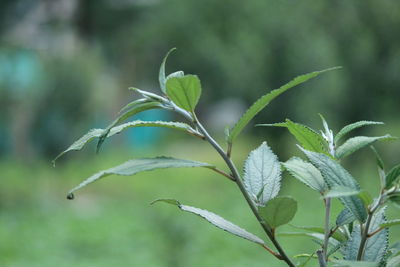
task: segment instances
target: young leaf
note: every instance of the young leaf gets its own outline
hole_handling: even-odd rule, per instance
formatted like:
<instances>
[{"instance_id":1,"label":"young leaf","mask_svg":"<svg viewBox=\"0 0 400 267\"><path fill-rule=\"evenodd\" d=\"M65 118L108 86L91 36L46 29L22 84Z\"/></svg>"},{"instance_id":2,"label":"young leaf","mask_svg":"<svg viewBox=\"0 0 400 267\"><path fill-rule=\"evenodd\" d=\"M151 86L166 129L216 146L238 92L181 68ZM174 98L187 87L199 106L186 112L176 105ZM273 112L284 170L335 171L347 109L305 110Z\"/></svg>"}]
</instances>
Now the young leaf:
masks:
<instances>
[{"instance_id":1,"label":"young leaf","mask_svg":"<svg viewBox=\"0 0 400 267\"><path fill-rule=\"evenodd\" d=\"M159 81L161 90L165 95L166 93L166 80L165 67L166 61L171 52L172 52L177 49L175 48L173 48L168 51L161 64L159 72Z\"/></svg>"},{"instance_id":2,"label":"young leaf","mask_svg":"<svg viewBox=\"0 0 400 267\"><path fill-rule=\"evenodd\" d=\"M170 99L178 106L186 110L186 111L193 112L197 104L201 94L201 86L199 78L195 75L186 75L182 77L175 77L169 78L166 82L167 94Z\"/></svg>"},{"instance_id":3,"label":"young leaf","mask_svg":"<svg viewBox=\"0 0 400 267\"><path fill-rule=\"evenodd\" d=\"M381 224L380 223L380 228L387 228L393 226L400 225L400 219L393 219L395 220L390 220L385 222Z\"/></svg>"},{"instance_id":4,"label":"young leaf","mask_svg":"<svg viewBox=\"0 0 400 267\"><path fill-rule=\"evenodd\" d=\"M364 256L362 260L370 262L381 262L388 248L388 229L384 229L379 232L371 237L367 239L365 249ZM345 254L345 260L357 260L358 251L360 246L361 240L360 226L356 225L354 228L350 238L346 245ZM371 221L369 232L373 232L379 228L380 224L384 223L386 220L384 215L385 209L382 209L374 215Z\"/></svg>"},{"instance_id":5,"label":"young leaf","mask_svg":"<svg viewBox=\"0 0 400 267\"><path fill-rule=\"evenodd\" d=\"M218 215L206 210L180 204L178 201L169 199L159 199L152 202L152 204L156 202L164 202L178 206L182 211L184 211L195 214L201 217L209 222L215 226L225 231L250 241L261 245L265 245L265 242L261 239L253 234L226 220Z\"/></svg>"},{"instance_id":6,"label":"young leaf","mask_svg":"<svg viewBox=\"0 0 400 267\"><path fill-rule=\"evenodd\" d=\"M341 129L335 137L334 140L336 144L344 135L345 135L353 130L363 126L372 125L379 125L384 124L383 122L367 121L360 121L353 123L346 126Z\"/></svg>"},{"instance_id":7,"label":"young leaf","mask_svg":"<svg viewBox=\"0 0 400 267\"><path fill-rule=\"evenodd\" d=\"M346 208L344 208L339 214L337 217L336 221L336 225L339 227L344 225L349 224L355 221L356 219L356 218L352 212Z\"/></svg>"},{"instance_id":8,"label":"young leaf","mask_svg":"<svg viewBox=\"0 0 400 267\"><path fill-rule=\"evenodd\" d=\"M173 73L172 73L167 76L166 79L167 80L170 78L177 77L179 78L184 77L184 72L182 71L178 71Z\"/></svg>"},{"instance_id":9,"label":"young leaf","mask_svg":"<svg viewBox=\"0 0 400 267\"><path fill-rule=\"evenodd\" d=\"M291 197L283 196L281 197L277 197L267 202L265 206L259 208L260 214L265 221L274 229L282 225L289 223L293 218L297 211L297 201Z\"/></svg>"},{"instance_id":10,"label":"young leaf","mask_svg":"<svg viewBox=\"0 0 400 267\"><path fill-rule=\"evenodd\" d=\"M311 163L306 162L299 158L294 157L282 164L285 168L292 176L311 188L315 190L320 192L321 194L327 190L327 187L323 178L319 170L314 167Z\"/></svg>"},{"instance_id":11,"label":"young leaf","mask_svg":"<svg viewBox=\"0 0 400 267\"><path fill-rule=\"evenodd\" d=\"M326 198L338 198L350 196L359 195L360 191L344 186L333 186L330 190L325 193L323 197Z\"/></svg>"},{"instance_id":12,"label":"young leaf","mask_svg":"<svg viewBox=\"0 0 400 267\"><path fill-rule=\"evenodd\" d=\"M165 107L163 105L156 101L148 101L146 102L138 102L127 109L104 130L98 141L96 150L99 151L101 146L107 137L111 129L112 128L116 125L137 114L143 111Z\"/></svg>"},{"instance_id":13,"label":"young leaf","mask_svg":"<svg viewBox=\"0 0 400 267\"><path fill-rule=\"evenodd\" d=\"M271 150L267 143L263 142L261 146L251 152L246 160L244 168L244 181L245 187L256 203L260 205L264 205L271 199L277 196L280 189L281 175L281 171L280 164L276 155Z\"/></svg>"},{"instance_id":14,"label":"young leaf","mask_svg":"<svg viewBox=\"0 0 400 267\"><path fill-rule=\"evenodd\" d=\"M325 233L325 229L323 227L305 226L296 226L292 225L290 226L294 227L298 229L301 229L312 232L324 234ZM343 242L347 240L346 236L341 233L337 231L335 231L332 235L333 238L340 242Z\"/></svg>"},{"instance_id":15,"label":"young leaf","mask_svg":"<svg viewBox=\"0 0 400 267\"><path fill-rule=\"evenodd\" d=\"M138 120L130 122L111 128L107 137L110 137L114 135L119 133L128 128L137 127L162 127L180 130L185 131L191 134L200 135L197 131L192 128L187 124L179 122L150 121L142 121ZM94 139L100 137L104 133L105 129L93 129L76 141L70 146L62 152L52 161L54 165L56 160L67 152L72 151L81 150L86 144L90 142Z\"/></svg>"},{"instance_id":16,"label":"young leaf","mask_svg":"<svg viewBox=\"0 0 400 267\"><path fill-rule=\"evenodd\" d=\"M248 123L252 119L264 108L274 99L289 89L305 82L310 79L315 77L322 73L340 68L341 67L334 67L326 70L318 71L313 72L299 76L277 89L273 90L267 94L258 99L242 116L239 120L234 126L230 132L228 140L229 143L232 143L234 140L241 132Z\"/></svg>"},{"instance_id":17,"label":"young leaf","mask_svg":"<svg viewBox=\"0 0 400 267\"><path fill-rule=\"evenodd\" d=\"M122 164L112 168L105 170L99 172L93 175L86 179L77 186L69 191L68 197L73 198L73 193L77 190L104 177L114 174L118 175L129 176L142 172L147 171L158 169L167 168L195 167L201 167L212 168L213 166L209 164L195 161L186 160L167 157L159 157L155 158L147 158L130 160Z\"/></svg>"},{"instance_id":18,"label":"young leaf","mask_svg":"<svg viewBox=\"0 0 400 267\"><path fill-rule=\"evenodd\" d=\"M354 137L349 139L343 144L337 148L335 156L340 159L341 158L345 157L366 146L370 145L375 142L379 140L390 140L395 138L390 135L383 135L385 136L374 137L370 137L362 136Z\"/></svg>"},{"instance_id":19,"label":"young leaf","mask_svg":"<svg viewBox=\"0 0 400 267\"><path fill-rule=\"evenodd\" d=\"M381 157L373 145L370 146L370 147L373 152L374 152L376 159L377 164L380 170L384 170L385 168L384 163Z\"/></svg>"},{"instance_id":20,"label":"young leaf","mask_svg":"<svg viewBox=\"0 0 400 267\"><path fill-rule=\"evenodd\" d=\"M390 170L386 176L386 187L384 188L388 189L391 187L400 180L400 164L398 165L397 165Z\"/></svg>"},{"instance_id":21,"label":"young leaf","mask_svg":"<svg viewBox=\"0 0 400 267\"><path fill-rule=\"evenodd\" d=\"M282 123L270 124L261 124L257 126L269 126L282 127L286 127L289 131L304 148L311 151L323 153L327 153L327 143L325 139L318 133L312 129L307 126L297 123L293 122L286 118L286 122Z\"/></svg>"},{"instance_id":22,"label":"young leaf","mask_svg":"<svg viewBox=\"0 0 400 267\"><path fill-rule=\"evenodd\" d=\"M338 186L342 186L347 187L351 189L359 191L360 187L356 181L340 164L333 160L329 157L323 154L309 151L305 150L301 148L301 149L306 155L310 161L321 173L327 184L331 188ZM358 196L348 196L346 197L341 197L340 199L344 206L349 209L360 222L365 222L367 215L366 210L362 201Z\"/></svg>"}]
</instances>

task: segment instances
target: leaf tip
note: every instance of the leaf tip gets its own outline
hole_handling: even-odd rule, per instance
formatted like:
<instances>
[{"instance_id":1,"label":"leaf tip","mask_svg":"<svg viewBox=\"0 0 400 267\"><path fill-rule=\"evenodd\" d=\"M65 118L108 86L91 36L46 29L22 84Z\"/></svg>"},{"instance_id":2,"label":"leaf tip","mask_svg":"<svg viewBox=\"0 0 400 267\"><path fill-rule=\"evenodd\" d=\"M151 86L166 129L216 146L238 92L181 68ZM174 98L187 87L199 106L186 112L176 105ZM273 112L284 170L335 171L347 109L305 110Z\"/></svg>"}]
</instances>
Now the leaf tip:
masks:
<instances>
[{"instance_id":1,"label":"leaf tip","mask_svg":"<svg viewBox=\"0 0 400 267\"><path fill-rule=\"evenodd\" d=\"M73 200L75 197L73 193L71 192L69 193L68 194L66 198L69 200Z\"/></svg>"}]
</instances>

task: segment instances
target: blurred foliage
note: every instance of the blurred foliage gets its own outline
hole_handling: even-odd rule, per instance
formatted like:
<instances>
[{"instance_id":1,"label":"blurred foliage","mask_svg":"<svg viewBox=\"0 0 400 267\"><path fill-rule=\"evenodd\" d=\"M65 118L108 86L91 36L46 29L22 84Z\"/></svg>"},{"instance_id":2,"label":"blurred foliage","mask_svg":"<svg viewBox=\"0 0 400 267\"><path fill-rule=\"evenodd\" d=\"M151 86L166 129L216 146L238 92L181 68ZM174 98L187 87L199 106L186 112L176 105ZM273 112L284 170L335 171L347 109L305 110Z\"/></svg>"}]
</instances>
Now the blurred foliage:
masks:
<instances>
[{"instance_id":1,"label":"blurred foliage","mask_svg":"<svg viewBox=\"0 0 400 267\"><path fill-rule=\"evenodd\" d=\"M397 119L400 80L399 71L400 39L397 33L400 26L400 3L391 0L335 1L250 0L245 3L231 0L217 1L156 0L150 1L135 0L39 1L2 1L0 21L0 71L0 85L1 107L0 120L1 154L12 152L21 157L31 154L53 155L83 131L112 119L119 106L127 102L126 98L132 98L125 88L132 86L157 90L157 73L161 58L170 47L177 47L178 51L170 60L167 67L169 71L181 69L201 76L205 94L198 108L206 114L210 104L228 98L236 98L248 105L260 95L279 86L299 74L338 65L344 66L343 70L322 77L282 97L258 117L257 122L277 122L287 117L307 123L318 120L317 112L323 113L334 126L362 119L390 121ZM25 79L24 68L33 75L26 85L21 85L20 79ZM24 54L31 58L31 63L18 60ZM15 113L16 108L28 111L21 115ZM18 145L17 139L21 139L22 145ZM16 70L11 66L21 66Z\"/></svg>"}]
</instances>

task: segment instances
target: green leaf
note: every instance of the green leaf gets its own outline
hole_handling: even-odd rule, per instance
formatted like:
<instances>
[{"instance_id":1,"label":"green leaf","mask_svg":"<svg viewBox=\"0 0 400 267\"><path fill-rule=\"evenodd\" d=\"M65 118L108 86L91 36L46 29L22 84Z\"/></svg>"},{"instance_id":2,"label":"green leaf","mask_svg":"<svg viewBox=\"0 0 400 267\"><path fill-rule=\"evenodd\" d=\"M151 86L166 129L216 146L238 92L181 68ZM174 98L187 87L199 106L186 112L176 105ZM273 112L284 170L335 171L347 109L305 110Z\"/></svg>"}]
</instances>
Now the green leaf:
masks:
<instances>
[{"instance_id":1,"label":"green leaf","mask_svg":"<svg viewBox=\"0 0 400 267\"><path fill-rule=\"evenodd\" d=\"M388 248L388 229L384 229L379 232L371 237L367 239L365 247L364 257L362 260L370 262L381 262ZM361 241L361 235L360 226L356 225L354 228L350 238L346 245L345 254L345 260L356 260ZM381 209L379 212L375 213L371 221L370 228L369 232L371 233L378 229L382 223L384 223L386 220L384 215L385 209Z\"/></svg>"},{"instance_id":2,"label":"green leaf","mask_svg":"<svg viewBox=\"0 0 400 267\"><path fill-rule=\"evenodd\" d=\"M400 265L400 255L397 256L392 258L391 257L388 261L386 267L399 267Z\"/></svg>"},{"instance_id":3,"label":"green leaf","mask_svg":"<svg viewBox=\"0 0 400 267\"><path fill-rule=\"evenodd\" d=\"M274 229L282 225L289 223L293 218L297 211L297 201L291 197L283 196L281 197L277 197L267 202L265 206L259 208L260 214L265 221Z\"/></svg>"},{"instance_id":4,"label":"green leaf","mask_svg":"<svg viewBox=\"0 0 400 267\"><path fill-rule=\"evenodd\" d=\"M251 152L246 160L244 168L244 184L247 191L258 205L264 205L271 199L277 196L280 189L281 179L281 171L280 164L276 155L272 151L265 141L259 147Z\"/></svg>"},{"instance_id":5,"label":"green leaf","mask_svg":"<svg viewBox=\"0 0 400 267\"><path fill-rule=\"evenodd\" d=\"M368 207L371 203L372 205L373 200L372 197L369 192L368 192L364 190L362 190L358 195L363 202L365 206L366 207Z\"/></svg>"},{"instance_id":6,"label":"green leaf","mask_svg":"<svg viewBox=\"0 0 400 267\"><path fill-rule=\"evenodd\" d=\"M380 223L380 228L387 228L393 226L400 225L400 219L393 219L395 220L390 220L385 222L381 224Z\"/></svg>"},{"instance_id":7,"label":"green leaf","mask_svg":"<svg viewBox=\"0 0 400 267\"><path fill-rule=\"evenodd\" d=\"M333 267L379 267L379 263L374 262L356 261L338 260L337 259L334 263Z\"/></svg>"},{"instance_id":8,"label":"green leaf","mask_svg":"<svg viewBox=\"0 0 400 267\"><path fill-rule=\"evenodd\" d=\"M347 187L354 190L361 190L357 182L340 164L329 157L323 154L309 151L300 148L306 155L310 161L321 173L326 182L330 188L341 186ZM349 209L360 222L364 222L367 216L367 212L361 199L357 196L348 196L346 197L341 197L340 199L344 206Z\"/></svg>"},{"instance_id":9,"label":"green leaf","mask_svg":"<svg viewBox=\"0 0 400 267\"><path fill-rule=\"evenodd\" d=\"M323 153L327 153L327 143L325 139L318 133L312 129L307 126L297 123L293 122L286 118L286 122L282 123L270 124L260 124L257 126L269 126L282 127L286 127L289 131L304 148L311 151Z\"/></svg>"},{"instance_id":10,"label":"green leaf","mask_svg":"<svg viewBox=\"0 0 400 267\"><path fill-rule=\"evenodd\" d=\"M373 152L374 152L376 159L377 164L379 168L379 169L383 170L385 169L384 164L384 163L381 157L373 145L370 146L370 147Z\"/></svg>"},{"instance_id":11,"label":"green leaf","mask_svg":"<svg viewBox=\"0 0 400 267\"><path fill-rule=\"evenodd\" d=\"M386 187L384 188L388 189L393 186L393 185L399 181L400 177L400 164L398 165L397 165L390 170L386 176L385 182L386 180Z\"/></svg>"},{"instance_id":12,"label":"green leaf","mask_svg":"<svg viewBox=\"0 0 400 267\"><path fill-rule=\"evenodd\" d=\"M166 79L167 80L170 78L177 77L179 78L184 77L184 72L182 71L178 71L173 73L172 73L167 76Z\"/></svg>"},{"instance_id":13,"label":"green leaf","mask_svg":"<svg viewBox=\"0 0 400 267\"><path fill-rule=\"evenodd\" d=\"M147 102L137 102L133 105L128 108L120 115L105 129L104 130L98 141L96 150L99 151L103 143L107 137L111 129L118 124L135 115L141 112L148 110L160 108L161 108L165 107L160 103L156 101L151 101L147 100Z\"/></svg>"},{"instance_id":14,"label":"green leaf","mask_svg":"<svg viewBox=\"0 0 400 267\"><path fill-rule=\"evenodd\" d=\"M321 194L327 190L327 187L323 178L319 170L314 167L311 163L306 162L301 159L296 157L293 157L286 162L282 164L285 168L292 176L311 188L315 190L320 192Z\"/></svg>"},{"instance_id":15,"label":"green leaf","mask_svg":"<svg viewBox=\"0 0 400 267\"><path fill-rule=\"evenodd\" d=\"M248 123L264 108L274 99L289 89L305 82L310 79L315 77L322 73L340 68L341 67L334 67L326 70L318 71L313 72L299 76L277 89L273 90L267 94L259 98L242 116L239 120L234 126L230 132L228 140L229 143L232 143L234 140L241 132Z\"/></svg>"},{"instance_id":16,"label":"green leaf","mask_svg":"<svg viewBox=\"0 0 400 267\"><path fill-rule=\"evenodd\" d=\"M323 197L326 198L338 198L350 196L359 195L360 191L344 186L335 186L325 193Z\"/></svg>"},{"instance_id":17,"label":"green leaf","mask_svg":"<svg viewBox=\"0 0 400 267\"><path fill-rule=\"evenodd\" d=\"M301 229L312 232L324 234L325 233L325 229L323 227L307 226L298 226L290 225L293 227L299 229ZM341 233L337 231L335 231L332 235L333 238L340 242L342 242L347 240L346 236Z\"/></svg>"},{"instance_id":18,"label":"green leaf","mask_svg":"<svg viewBox=\"0 0 400 267\"><path fill-rule=\"evenodd\" d=\"M153 201L153 203L158 202L164 202L178 206L182 211L184 211L195 214L201 217L209 222L215 226L223 230L232 234L250 241L261 245L265 245L265 242L260 238L251 233L250 233L236 225L226 220L218 215L206 210L180 204L178 201L169 199L160 199Z\"/></svg>"},{"instance_id":19,"label":"green leaf","mask_svg":"<svg viewBox=\"0 0 400 267\"><path fill-rule=\"evenodd\" d=\"M93 175L86 179L81 183L69 192L69 196L73 198L73 193L77 190L102 178L113 174L125 176L130 176L141 172L165 168L197 167L201 167L212 168L213 166L209 164L195 161L186 160L167 157L159 157L155 158L150 158L136 159L130 160L122 164L112 168L105 170L99 172Z\"/></svg>"},{"instance_id":20,"label":"green leaf","mask_svg":"<svg viewBox=\"0 0 400 267\"><path fill-rule=\"evenodd\" d=\"M339 227L344 225L349 224L355 221L356 219L356 218L352 212L346 208L344 208L339 214L337 217L336 221L336 225Z\"/></svg>"},{"instance_id":21,"label":"green leaf","mask_svg":"<svg viewBox=\"0 0 400 267\"><path fill-rule=\"evenodd\" d=\"M279 236L287 236L291 237L300 236L311 237L314 239L324 242L325 237L324 234L318 233L297 232L284 232L282 233L278 233ZM330 246L334 247L339 246L337 245L341 243L335 239L331 238L330 238L328 242Z\"/></svg>"},{"instance_id":22,"label":"green leaf","mask_svg":"<svg viewBox=\"0 0 400 267\"><path fill-rule=\"evenodd\" d=\"M178 106L188 111L193 112L197 104L201 94L201 84L199 78L195 75L186 75L182 77L173 77L168 79L166 83L168 97Z\"/></svg>"},{"instance_id":23,"label":"green leaf","mask_svg":"<svg viewBox=\"0 0 400 267\"><path fill-rule=\"evenodd\" d=\"M187 124L179 122L150 121L142 121L138 120L130 122L111 128L107 136L110 137L114 135L119 133L128 128L137 127L162 127L180 130L185 131L191 134L199 135L199 133L192 128ZM67 152L81 150L85 145L93 140L102 136L105 130L106 129L93 129L76 141L70 146L62 152L52 161L54 165L56 160Z\"/></svg>"},{"instance_id":24,"label":"green leaf","mask_svg":"<svg viewBox=\"0 0 400 267\"><path fill-rule=\"evenodd\" d=\"M165 95L166 93L166 78L165 69L166 61L171 52L175 51L176 49L177 48L173 48L168 51L161 64L159 72L159 82L161 90Z\"/></svg>"},{"instance_id":25,"label":"green leaf","mask_svg":"<svg viewBox=\"0 0 400 267\"><path fill-rule=\"evenodd\" d=\"M383 122L367 121L359 121L354 123L353 123L346 126L341 129L334 139L335 143L336 143L345 135L353 130L363 126L372 125L380 125L384 124Z\"/></svg>"},{"instance_id":26,"label":"green leaf","mask_svg":"<svg viewBox=\"0 0 400 267\"><path fill-rule=\"evenodd\" d=\"M385 136L373 137L359 136L348 139L346 142L337 148L335 156L340 159L349 155L366 146L370 145L375 142L379 140L391 140L396 139L390 135L383 135Z\"/></svg>"}]
</instances>

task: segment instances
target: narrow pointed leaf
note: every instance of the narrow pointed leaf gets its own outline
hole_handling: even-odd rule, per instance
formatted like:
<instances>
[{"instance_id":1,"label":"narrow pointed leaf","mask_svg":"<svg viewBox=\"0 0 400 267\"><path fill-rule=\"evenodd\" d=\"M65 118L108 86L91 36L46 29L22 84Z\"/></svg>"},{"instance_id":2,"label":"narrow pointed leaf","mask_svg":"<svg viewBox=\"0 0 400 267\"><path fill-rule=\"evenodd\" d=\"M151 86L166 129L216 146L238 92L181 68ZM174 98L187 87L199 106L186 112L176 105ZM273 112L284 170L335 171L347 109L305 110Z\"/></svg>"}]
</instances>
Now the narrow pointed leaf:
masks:
<instances>
[{"instance_id":1,"label":"narrow pointed leaf","mask_svg":"<svg viewBox=\"0 0 400 267\"><path fill-rule=\"evenodd\" d=\"M285 168L292 176L311 188L322 193L326 191L327 187L325 182L321 174L318 169L314 167L311 163L306 162L300 158L294 157L282 164Z\"/></svg>"},{"instance_id":2,"label":"narrow pointed leaf","mask_svg":"<svg viewBox=\"0 0 400 267\"><path fill-rule=\"evenodd\" d=\"M163 108L163 105L156 101L149 101L145 102L138 102L137 104L133 105L127 109L119 116L107 127L99 138L97 145L97 149L96 147L97 152L100 150L101 146L107 137L111 129L112 128L118 124L139 113L148 110L160 108Z\"/></svg>"},{"instance_id":3,"label":"narrow pointed leaf","mask_svg":"<svg viewBox=\"0 0 400 267\"><path fill-rule=\"evenodd\" d=\"M182 211L184 211L195 214L201 217L209 222L215 226L225 231L242 238L246 239L250 241L261 245L265 245L265 242L260 238L251 233L250 233L238 226L228 221L216 214L209 211L193 207L180 204L178 201L169 199L165 200L164 199L160 199L153 202L153 203L158 202L164 202L178 206Z\"/></svg>"},{"instance_id":4,"label":"narrow pointed leaf","mask_svg":"<svg viewBox=\"0 0 400 267\"><path fill-rule=\"evenodd\" d=\"M187 132L191 134L201 135L187 124L179 122L152 121L142 121L138 120L119 125L110 129L109 133L106 137L110 137L114 135L119 133L128 128L137 127L163 127L168 128L175 129ZM67 152L80 150L88 143L92 141L96 138L100 138L106 129L93 129L76 141L70 146L62 152L52 161L54 165L56 160Z\"/></svg>"},{"instance_id":5,"label":"narrow pointed leaf","mask_svg":"<svg viewBox=\"0 0 400 267\"><path fill-rule=\"evenodd\" d=\"M336 221L336 225L340 227L341 226L352 223L353 222L357 219L356 218L352 212L346 208L344 208L339 214L337 217Z\"/></svg>"},{"instance_id":6,"label":"narrow pointed leaf","mask_svg":"<svg viewBox=\"0 0 400 267\"><path fill-rule=\"evenodd\" d=\"M312 232L324 234L325 233L325 229L323 227L307 226L298 226L290 225L293 227L299 229L301 229ZM332 235L333 238L340 242L346 241L347 240L345 236L341 233L337 231L335 231Z\"/></svg>"},{"instance_id":7,"label":"narrow pointed leaf","mask_svg":"<svg viewBox=\"0 0 400 267\"><path fill-rule=\"evenodd\" d=\"M165 69L166 61L171 52L172 52L177 49L175 48L171 48L173 49L170 49L164 58L161 64L159 72L159 82L161 91L166 94L166 78Z\"/></svg>"},{"instance_id":8,"label":"narrow pointed leaf","mask_svg":"<svg viewBox=\"0 0 400 267\"><path fill-rule=\"evenodd\" d=\"M334 140L336 144L344 135L345 135L353 130L363 126L372 125L379 125L384 124L383 122L367 121L360 121L353 123L346 126L341 129L335 137Z\"/></svg>"},{"instance_id":9,"label":"narrow pointed leaf","mask_svg":"<svg viewBox=\"0 0 400 267\"><path fill-rule=\"evenodd\" d=\"M335 186L325 193L323 197L326 198L338 198L350 196L359 195L360 191L344 186Z\"/></svg>"},{"instance_id":10,"label":"narrow pointed leaf","mask_svg":"<svg viewBox=\"0 0 400 267\"><path fill-rule=\"evenodd\" d=\"M373 152L374 152L376 159L377 164L379 168L379 169L384 170L385 168L384 163L380 155L377 151L373 145L370 146L370 147Z\"/></svg>"},{"instance_id":11,"label":"narrow pointed leaf","mask_svg":"<svg viewBox=\"0 0 400 267\"><path fill-rule=\"evenodd\" d=\"M142 172L147 171L158 169L169 168L196 167L201 167L212 168L213 166L209 164L200 162L173 158L167 157L158 157L156 158L150 158L136 159L130 160L122 164L112 168L105 170L99 172L93 175L86 179L81 183L69 192L69 196L73 197L73 193L77 190L82 188L89 184L94 182L104 177L114 174L116 175L129 176Z\"/></svg>"},{"instance_id":12,"label":"narrow pointed leaf","mask_svg":"<svg viewBox=\"0 0 400 267\"><path fill-rule=\"evenodd\" d=\"M316 233L298 232L284 232L282 233L278 233L279 236L289 236L293 237L297 236L310 237L319 241L324 242L324 238L325 238L324 234L320 233ZM337 246L337 245L341 243L335 239L331 238L329 240L329 245L333 247Z\"/></svg>"},{"instance_id":13,"label":"narrow pointed leaf","mask_svg":"<svg viewBox=\"0 0 400 267\"><path fill-rule=\"evenodd\" d=\"M234 140L241 132L248 123L263 109L274 99L289 89L294 87L307 81L317 76L322 73L340 68L335 66L335 68L325 69L327 70L317 71L313 72L299 76L277 89L273 90L267 94L259 98L242 116L239 120L234 126L230 132L230 135L228 139L228 143L232 143Z\"/></svg>"},{"instance_id":14,"label":"narrow pointed leaf","mask_svg":"<svg viewBox=\"0 0 400 267\"><path fill-rule=\"evenodd\" d=\"M282 225L289 223L293 218L297 211L297 201L291 197L283 196L281 197L277 197L267 202L265 206L259 208L260 214L265 221L274 229Z\"/></svg>"},{"instance_id":15,"label":"narrow pointed leaf","mask_svg":"<svg viewBox=\"0 0 400 267\"><path fill-rule=\"evenodd\" d=\"M186 75L182 77L173 77L168 79L166 83L168 97L178 106L188 111L193 112L199 100L201 93L201 84L199 78L195 75Z\"/></svg>"},{"instance_id":16,"label":"narrow pointed leaf","mask_svg":"<svg viewBox=\"0 0 400 267\"><path fill-rule=\"evenodd\" d=\"M307 126L297 123L293 122L286 118L286 122L282 123L268 124L260 124L257 126L267 126L282 127L286 127L289 131L304 148L311 151L323 153L327 153L327 144L324 138L318 133L312 129Z\"/></svg>"},{"instance_id":17,"label":"narrow pointed leaf","mask_svg":"<svg viewBox=\"0 0 400 267\"><path fill-rule=\"evenodd\" d=\"M385 222L381 224L380 225L381 228L388 228L388 227L400 225L400 219L393 219L395 220L390 220Z\"/></svg>"},{"instance_id":18,"label":"narrow pointed leaf","mask_svg":"<svg viewBox=\"0 0 400 267\"><path fill-rule=\"evenodd\" d=\"M389 135L383 135L385 136L373 137L359 136L348 139L346 142L337 148L335 156L340 159L349 155L366 146L368 146L375 142L379 140L391 140L395 138Z\"/></svg>"},{"instance_id":19,"label":"narrow pointed leaf","mask_svg":"<svg viewBox=\"0 0 400 267\"><path fill-rule=\"evenodd\" d=\"M276 155L272 151L265 141L261 146L251 152L246 160L244 170L244 183L246 189L258 205L264 205L271 199L277 196L280 189L281 179L281 171L280 164Z\"/></svg>"},{"instance_id":20,"label":"narrow pointed leaf","mask_svg":"<svg viewBox=\"0 0 400 267\"><path fill-rule=\"evenodd\" d=\"M321 173L325 181L330 188L341 186L347 187L354 190L361 190L357 182L340 164L324 154L308 151L301 148L306 155L310 161ZM366 210L362 201L358 196L348 196L346 197L341 197L340 199L344 206L350 210L359 221L364 222L367 216Z\"/></svg>"},{"instance_id":21,"label":"narrow pointed leaf","mask_svg":"<svg viewBox=\"0 0 400 267\"><path fill-rule=\"evenodd\" d=\"M398 165L397 165L390 170L386 176L386 189L388 189L397 183L400 179L400 164Z\"/></svg>"}]
</instances>

